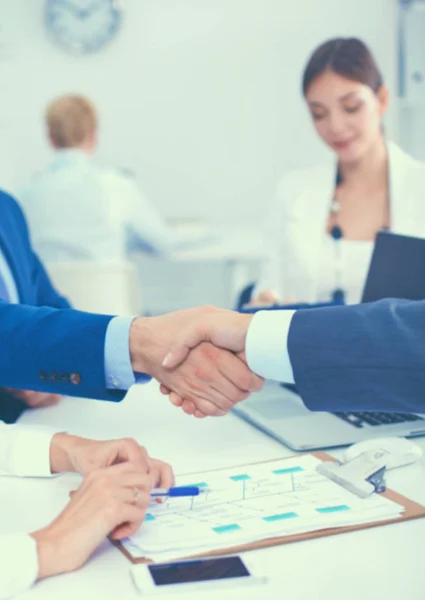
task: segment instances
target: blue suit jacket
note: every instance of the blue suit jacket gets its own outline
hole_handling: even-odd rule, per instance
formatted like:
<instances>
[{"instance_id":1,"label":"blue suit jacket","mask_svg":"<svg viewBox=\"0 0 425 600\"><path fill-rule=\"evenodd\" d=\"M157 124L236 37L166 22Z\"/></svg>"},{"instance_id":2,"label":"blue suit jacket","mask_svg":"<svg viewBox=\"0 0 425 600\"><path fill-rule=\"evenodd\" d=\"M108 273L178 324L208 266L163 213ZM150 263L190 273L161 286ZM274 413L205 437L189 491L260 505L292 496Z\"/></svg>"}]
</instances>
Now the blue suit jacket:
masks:
<instances>
[{"instance_id":1,"label":"blue suit jacket","mask_svg":"<svg viewBox=\"0 0 425 600\"><path fill-rule=\"evenodd\" d=\"M32 249L25 219L19 206L11 196L0 191L0 245L12 271L20 298L21 305L13 305L0 301L0 386L117 401L124 396L125 392L105 389L104 350L106 330L112 317L81 312L70 309L68 301L59 295L52 285L42 265Z\"/></svg>"},{"instance_id":2,"label":"blue suit jacket","mask_svg":"<svg viewBox=\"0 0 425 600\"><path fill-rule=\"evenodd\" d=\"M374 303L351 306L304 310L295 313L289 330L288 347L297 389L309 409L319 411L370 410L425 413L425 301L384 300Z\"/></svg>"}]
</instances>

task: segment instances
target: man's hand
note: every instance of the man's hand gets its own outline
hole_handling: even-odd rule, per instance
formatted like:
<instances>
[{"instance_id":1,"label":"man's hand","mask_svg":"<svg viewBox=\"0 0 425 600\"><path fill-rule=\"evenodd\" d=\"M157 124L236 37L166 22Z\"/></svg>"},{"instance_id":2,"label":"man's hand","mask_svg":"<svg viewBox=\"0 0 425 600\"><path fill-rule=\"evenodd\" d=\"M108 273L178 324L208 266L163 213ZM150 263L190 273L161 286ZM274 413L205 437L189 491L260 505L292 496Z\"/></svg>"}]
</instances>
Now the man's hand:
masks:
<instances>
[{"instance_id":1,"label":"man's hand","mask_svg":"<svg viewBox=\"0 0 425 600\"><path fill-rule=\"evenodd\" d=\"M75 570L84 564L96 548L110 533L114 539L120 539L131 535L139 529L144 519L146 510L150 502L150 492L152 481L149 475L143 473L129 462L109 467L100 471L94 471L85 478L79 489L75 492L66 508L52 524L31 534L37 543L39 571L38 579Z\"/></svg>"},{"instance_id":2,"label":"man's hand","mask_svg":"<svg viewBox=\"0 0 425 600\"><path fill-rule=\"evenodd\" d=\"M174 483L174 475L171 466L159 460L151 458L145 449L132 439L122 439L106 441L96 441L61 433L53 436L50 448L50 461L52 473L71 471L80 473L85 476L97 470L122 463L129 463L136 470L149 476L151 487L171 487Z\"/></svg>"},{"instance_id":3,"label":"man's hand","mask_svg":"<svg viewBox=\"0 0 425 600\"><path fill-rule=\"evenodd\" d=\"M251 373L244 361L234 355L235 351L244 350L246 330L252 317L228 311L207 307L181 311L160 317L135 319L130 332L130 354L134 370L151 375L180 398L196 406L202 415L224 415L238 402L246 399L251 392L260 390L264 383L262 379ZM223 339L221 344L216 335L209 336L210 322L213 326L210 331L215 331L214 323L218 319L223 319ZM237 316L237 335L226 336L226 323ZM172 347L171 360L163 362Z\"/></svg>"},{"instance_id":4,"label":"man's hand","mask_svg":"<svg viewBox=\"0 0 425 600\"><path fill-rule=\"evenodd\" d=\"M7 393L15 398L20 400L24 402L28 407L33 408L37 408L50 406L54 405L58 403L61 397L60 395L41 392L13 389L15 388L3 388Z\"/></svg>"}]
</instances>

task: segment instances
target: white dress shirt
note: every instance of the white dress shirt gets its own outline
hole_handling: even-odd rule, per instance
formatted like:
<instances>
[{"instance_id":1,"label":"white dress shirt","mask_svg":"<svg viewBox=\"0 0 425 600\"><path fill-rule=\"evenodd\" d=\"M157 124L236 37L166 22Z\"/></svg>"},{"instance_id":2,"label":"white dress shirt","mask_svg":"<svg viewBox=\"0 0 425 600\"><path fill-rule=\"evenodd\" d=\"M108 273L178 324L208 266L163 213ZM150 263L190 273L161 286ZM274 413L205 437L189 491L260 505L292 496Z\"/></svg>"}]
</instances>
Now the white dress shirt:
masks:
<instances>
[{"instance_id":1,"label":"white dress shirt","mask_svg":"<svg viewBox=\"0 0 425 600\"><path fill-rule=\"evenodd\" d=\"M268 310L256 312L249 326L246 341L246 357L249 368L258 375L266 379L287 383L295 383L293 372L288 350L288 335L295 310Z\"/></svg>"},{"instance_id":2,"label":"white dress shirt","mask_svg":"<svg viewBox=\"0 0 425 600\"><path fill-rule=\"evenodd\" d=\"M162 254L169 253L174 243L172 232L152 203L139 190L133 178L116 170L103 168L95 164L88 154L77 149L58 150L54 162L44 171L35 176L30 184L22 193L20 198L29 222L33 243L37 252L45 262L81 260L120 261L126 259L128 250L136 245L147 251Z\"/></svg>"},{"instance_id":3,"label":"white dress shirt","mask_svg":"<svg viewBox=\"0 0 425 600\"><path fill-rule=\"evenodd\" d=\"M20 425L6 425L0 421L0 475L32 476L51 476L50 463L50 446L52 437L54 433L45 429ZM36 580L38 573L38 559L36 543L31 536L21 533L15 534L0 535L0 555L1 559L0 578L0 598L6 598L11 597L28 589Z\"/></svg>"}]
</instances>

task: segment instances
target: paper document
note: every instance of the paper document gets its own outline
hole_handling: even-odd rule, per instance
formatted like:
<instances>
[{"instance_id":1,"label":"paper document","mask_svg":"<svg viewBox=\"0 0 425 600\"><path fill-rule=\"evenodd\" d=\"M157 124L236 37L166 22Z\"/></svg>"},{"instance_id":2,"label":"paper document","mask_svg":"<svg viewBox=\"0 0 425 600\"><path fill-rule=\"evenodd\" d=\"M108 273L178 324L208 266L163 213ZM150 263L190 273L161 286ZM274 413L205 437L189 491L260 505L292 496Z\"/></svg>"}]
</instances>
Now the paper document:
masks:
<instances>
[{"instance_id":1,"label":"paper document","mask_svg":"<svg viewBox=\"0 0 425 600\"><path fill-rule=\"evenodd\" d=\"M292 458L230 469L207 472L201 476L182 476L177 478L177 485L192 485L202 487L206 492L196 497L168 499L163 505L151 505L142 528L135 535L123 541L123 546L136 558L151 558L156 561L169 560L221 548L227 548L272 537L301 533L332 527L339 527L396 518L405 508L375 493L363 500L316 472L316 466L321 461L312 455Z\"/></svg>"}]
</instances>

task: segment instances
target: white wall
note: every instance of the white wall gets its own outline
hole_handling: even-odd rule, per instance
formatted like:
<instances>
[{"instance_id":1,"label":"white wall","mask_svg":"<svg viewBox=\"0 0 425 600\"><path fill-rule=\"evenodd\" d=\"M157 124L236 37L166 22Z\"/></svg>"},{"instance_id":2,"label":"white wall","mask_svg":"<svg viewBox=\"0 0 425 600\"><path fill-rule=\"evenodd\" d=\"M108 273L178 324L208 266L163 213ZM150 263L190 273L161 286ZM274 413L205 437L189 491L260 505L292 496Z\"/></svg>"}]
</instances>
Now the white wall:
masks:
<instances>
[{"instance_id":1,"label":"white wall","mask_svg":"<svg viewBox=\"0 0 425 600\"><path fill-rule=\"evenodd\" d=\"M40 120L46 102L56 95L67 92L83 92L98 104L102 125L99 159L133 169L145 190L169 217L204 217L211 220L232 218L252 220L257 218L272 195L277 180L284 170L319 160L323 151L315 137L299 93L300 74L306 58L315 45L334 35L359 35L369 42L375 51L391 90L395 90L396 63L395 56L395 0L124 0L125 20L123 28L113 44L102 53L89 57L73 58L54 46L46 36L43 23L43 0L0 0L0 134L0 183L16 189L33 171L42 167L49 157ZM394 120L387 125L390 132L394 129Z\"/></svg>"}]
</instances>

